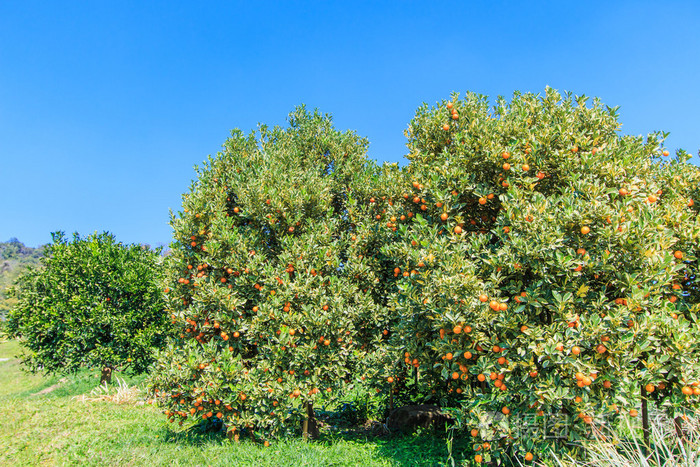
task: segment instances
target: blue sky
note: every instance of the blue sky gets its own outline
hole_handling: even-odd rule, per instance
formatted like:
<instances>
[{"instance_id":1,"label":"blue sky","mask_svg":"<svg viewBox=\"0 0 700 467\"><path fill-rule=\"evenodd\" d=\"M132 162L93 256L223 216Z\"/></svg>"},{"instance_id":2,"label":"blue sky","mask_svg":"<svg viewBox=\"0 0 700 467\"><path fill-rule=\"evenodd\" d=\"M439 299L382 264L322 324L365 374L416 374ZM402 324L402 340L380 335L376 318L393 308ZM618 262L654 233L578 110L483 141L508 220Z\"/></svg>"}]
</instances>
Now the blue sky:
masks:
<instances>
[{"instance_id":1,"label":"blue sky","mask_svg":"<svg viewBox=\"0 0 700 467\"><path fill-rule=\"evenodd\" d=\"M286 116L299 103L333 115L337 129L353 129L370 140L370 157L380 161L401 162L406 151L403 131L421 102L434 103L454 91L509 96L516 90L542 93L545 86L601 98L608 105L619 106L624 133L637 135L659 130L672 132L666 147L697 153L700 148L700 34L700 2L598 1L517 2L511 1L223 2L100 1L68 2L0 1L0 178L4 195L0 201L0 242L15 236L32 247L49 242L51 231L88 233L107 230L126 243L166 244L170 242L169 209L177 210L194 174L193 167L218 150L232 128L253 130L258 122L284 125Z\"/></svg>"}]
</instances>

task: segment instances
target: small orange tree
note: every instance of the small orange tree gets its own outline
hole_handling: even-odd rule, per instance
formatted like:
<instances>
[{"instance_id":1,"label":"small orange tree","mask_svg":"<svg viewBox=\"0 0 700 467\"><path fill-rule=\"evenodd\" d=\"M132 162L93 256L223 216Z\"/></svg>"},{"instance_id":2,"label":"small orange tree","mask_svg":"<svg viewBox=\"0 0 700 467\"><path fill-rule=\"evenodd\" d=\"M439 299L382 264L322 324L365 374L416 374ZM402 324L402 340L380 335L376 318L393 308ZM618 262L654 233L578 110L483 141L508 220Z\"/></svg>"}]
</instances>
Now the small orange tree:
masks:
<instances>
[{"instance_id":1,"label":"small orange tree","mask_svg":"<svg viewBox=\"0 0 700 467\"><path fill-rule=\"evenodd\" d=\"M52 234L52 243L47 245L40 268L31 268L19 276L11 291L17 302L8 315L6 334L10 337L19 339L24 349L23 362L31 371L44 371L50 373L74 372L83 367L105 369L103 379L110 380L112 368L121 367L136 373L144 373L154 361L155 349L163 347L170 331L159 284L162 258L159 249L155 250L139 245L124 245L108 232L81 237L76 233L69 241L61 231Z\"/></svg>"},{"instance_id":2,"label":"small orange tree","mask_svg":"<svg viewBox=\"0 0 700 467\"><path fill-rule=\"evenodd\" d=\"M636 414L640 397L662 406L674 415L700 400L700 326L696 273L700 226L696 202L700 180L699 168L688 164L689 156L681 151L668 163L662 135L654 133L645 139L619 135L616 111L595 100L590 108L585 97L562 96L548 87L544 96L516 94L510 103L499 97L492 110L485 97L472 94L418 110L408 129L409 165L402 203L395 203L386 215L397 217L415 213L398 227L402 240L387 243L382 251L396 262L397 292L393 300L398 322L391 336L395 351L384 371L394 384L413 370L416 391L447 406L460 400L466 411L456 413L459 422L470 429L479 460L488 461L510 456L529 460L552 444L568 444L590 434L590 426L612 420L620 413Z\"/></svg>"},{"instance_id":3,"label":"small orange tree","mask_svg":"<svg viewBox=\"0 0 700 467\"><path fill-rule=\"evenodd\" d=\"M207 161L183 201L183 211L172 219L175 240L167 269L166 301L179 335L162 354L151 383L165 405L169 420L222 420L235 437L241 432L265 439L296 430L311 413L314 401L331 399L371 358L374 343L383 339L386 294L371 271L384 260L376 255L381 244L375 233L363 230L361 220L373 212L375 201L371 191L382 172L365 158L367 142L352 132L341 133L333 128L331 118L298 107L290 116L288 129L261 127L256 135L233 131L222 152Z\"/></svg>"}]
</instances>

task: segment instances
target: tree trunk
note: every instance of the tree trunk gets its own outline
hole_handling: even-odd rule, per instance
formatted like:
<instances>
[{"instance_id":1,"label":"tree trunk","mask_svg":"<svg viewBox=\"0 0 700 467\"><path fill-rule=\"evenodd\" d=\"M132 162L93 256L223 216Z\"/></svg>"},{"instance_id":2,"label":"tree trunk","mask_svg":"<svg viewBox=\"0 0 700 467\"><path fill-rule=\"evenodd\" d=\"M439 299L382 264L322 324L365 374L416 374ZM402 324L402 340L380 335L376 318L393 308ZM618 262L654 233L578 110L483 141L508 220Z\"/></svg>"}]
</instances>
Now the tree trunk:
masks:
<instances>
[{"instance_id":1,"label":"tree trunk","mask_svg":"<svg viewBox=\"0 0 700 467\"><path fill-rule=\"evenodd\" d=\"M314 415L313 406L312 402L306 402L306 414L307 416L303 423L303 438L306 440L317 439L319 436L319 430L317 422Z\"/></svg>"},{"instance_id":2,"label":"tree trunk","mask_svg":"<svg viewBox=\"0 0 700 467\"><path fill-rule=\"evenodd\" d=\"M100 381L100 385L109 384L111 384L112 378L112 374L113 370L111 366L107 366L103 367Z\"/></svg>"},{"instance_id":3,"label":"tree trunk","mask_svg":"<svg viewBox=\"0 0 700 467\"><path fill-rule=\"evenodd\" d=\"M647 455L647 450L650 446L650 433L649 418L648 409L647 394L644 386L641 386L641 392L642 400L641 404L642 414L642 426L643 430L644 450L644 454Z\"/></svg>"}]
</instances>

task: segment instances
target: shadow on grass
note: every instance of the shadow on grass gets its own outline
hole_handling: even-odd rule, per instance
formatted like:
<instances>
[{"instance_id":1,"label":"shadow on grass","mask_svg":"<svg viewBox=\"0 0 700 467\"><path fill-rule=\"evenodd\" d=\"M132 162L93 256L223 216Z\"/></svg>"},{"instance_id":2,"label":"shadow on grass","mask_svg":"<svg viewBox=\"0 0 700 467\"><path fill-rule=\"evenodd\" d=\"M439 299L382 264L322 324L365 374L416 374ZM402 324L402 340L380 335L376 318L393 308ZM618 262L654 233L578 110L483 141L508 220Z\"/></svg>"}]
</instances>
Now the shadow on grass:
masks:
<instances>
[{"instance_id":1,"label":"shadow on grass","mask_svg":"<svg viewBox=\"0 0 700 467\"><path fill-rule=\"evenodd\" d=\"M339 439L351 442L372 444L379 455L392 461L395 465L404 467L423 466L437 466L452 465L448 461L450 454L448 447L448 439L446 433L427 430L420 430L412 434L404 434L400 433L380 435L341 434L335 433L322 435L317 442L331 444ZM453 442L453 454L456 465L460 465L462 457L459 453L464 452L464 448L468 446L468 441L456 438Z\"/></svg>"},{"instance_id":2,"label":"shadow on grass","mask_svg":"<svg viewBox=\"0 0 700 467\"><path fill-rule=\"evenodd\" d=\"M323 430L319 439L309 442L308 447L313 450L315 445L319 450L331 449L339 444L362 446L375 453L376 457L386 459L393 465L404 467L448 466L449 453L446 433L426 430L410 434L376 434L357 429L343 432ZM187 429L176 431L167 426L162 427L159 434L163 442L181 445L202 447L207 446L226 445L233 442L227 439L224 430L214 425L196 425ZM455 465L460 465L462 458L461 454L467 448L468 440L463 438L454 440L453 451ZM280 444L298 448L303 442L299 433L299 437L280 440ZM242 445L248 444L256 446L262 449L262 445L246 438L241 440Z\"/></svg>"},{"instance_id":3,"label":"shadow on grass","mask_svg":"<svg viewBox=\"0 0 700 467\"><path fill-rule=\"evenodd\" d=\"M211 424L199 424L179 431L171 429L170 427L165 426L161 428L160 435L164 442L173 443L183 445L198 446L229 443L229 441L221 427L212 426Z\"/></svg>"},{"instance_id":4,"label":"shadow on grass","mask_svg":"<svg viewBox=\"0 0 700 467\"><path fill-rule=\"evenodd\" d=\"M99 374L94 373L96 370L83 369L65 376L51 375L46 376L41 386L26 392L22 396L43 397L75 397L83 395L89 395L93 391L99 389ZM130 386L142 386L145 376L143 375L131 375L115 373L112 383L107 386L111 389L118 387L121 379L126 384ZM52 388L51 392L41 393L41 391Z\"/></svg>"}]
</instances>

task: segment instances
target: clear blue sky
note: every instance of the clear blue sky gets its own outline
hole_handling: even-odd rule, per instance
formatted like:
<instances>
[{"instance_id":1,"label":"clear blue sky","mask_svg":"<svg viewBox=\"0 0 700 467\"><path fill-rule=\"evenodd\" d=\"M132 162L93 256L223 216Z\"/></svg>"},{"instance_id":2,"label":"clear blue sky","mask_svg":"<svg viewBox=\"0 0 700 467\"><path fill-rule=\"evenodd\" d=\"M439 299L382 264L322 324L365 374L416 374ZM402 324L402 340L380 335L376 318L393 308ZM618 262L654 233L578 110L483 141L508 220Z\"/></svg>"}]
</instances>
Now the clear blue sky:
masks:
<instances>
[{"instance_id":1,"label":"clear blue sky","mask_svg":"<svg viewBox=\"0 0 700 467\"><path fill-rule=\"evenodd\" d=\"M15 236L32 247L49 242L51 231L89 233L108 229L124 242L163 244L170 243L169 208L177 210L194 174L193 166L218 150L232 128L254 129L257 123L284 124L286 116L299 103L333 114L337 129L352 129L371 140L370 157L380 161L402 161L405 150L403 131L421 102L434 103L454 91L511 96L514 90L542 92L545 86L601 98L608 105L619 107L624 134L644 134L658 129L672 132L666 147L697 153L700 146L700 1L560 1L544 2L462 1L274 2L54 1L7 0L0 2L0 177L3 197L0 201L0 242Z\"/></svg>"}]
</instances>

